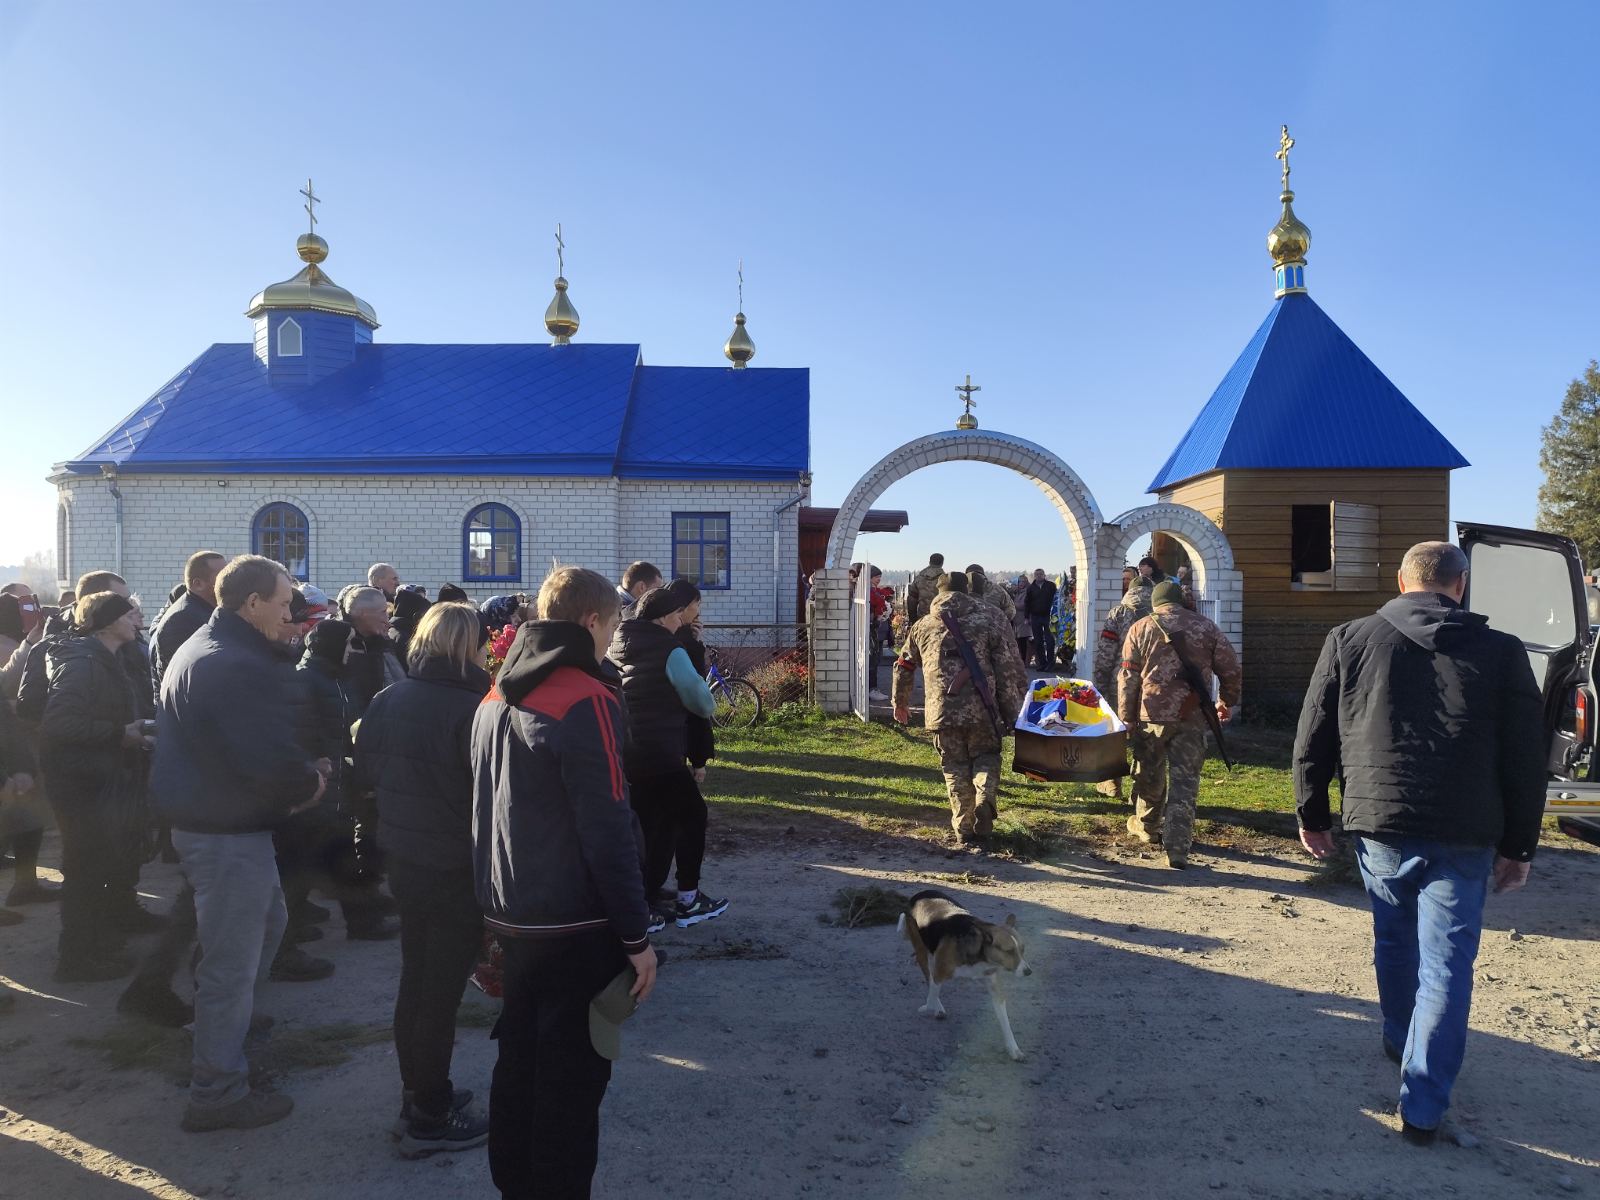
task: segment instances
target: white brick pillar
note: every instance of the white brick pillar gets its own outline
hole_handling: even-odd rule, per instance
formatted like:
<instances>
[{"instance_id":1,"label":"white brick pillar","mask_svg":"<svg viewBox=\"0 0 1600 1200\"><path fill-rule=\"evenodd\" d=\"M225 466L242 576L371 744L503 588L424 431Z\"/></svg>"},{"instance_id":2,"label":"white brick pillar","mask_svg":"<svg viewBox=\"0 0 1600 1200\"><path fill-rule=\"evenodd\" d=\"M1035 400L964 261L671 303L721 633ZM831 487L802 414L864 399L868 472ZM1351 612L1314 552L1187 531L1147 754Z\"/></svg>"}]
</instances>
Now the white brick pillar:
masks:
<instances>
[{"instance_id":1,"label":"white brick pillar","mask_svg":"<svg viewBox=\"0 0 1600 1200\"><path fill-rule=\"evenodd\" d=\"M849 570L847 566L818 570L813 577L809 631L815 702L824 712L840 714L850 712L850 678L851 654L849 642L850 606Z\"/></svg>"}]
</instances>

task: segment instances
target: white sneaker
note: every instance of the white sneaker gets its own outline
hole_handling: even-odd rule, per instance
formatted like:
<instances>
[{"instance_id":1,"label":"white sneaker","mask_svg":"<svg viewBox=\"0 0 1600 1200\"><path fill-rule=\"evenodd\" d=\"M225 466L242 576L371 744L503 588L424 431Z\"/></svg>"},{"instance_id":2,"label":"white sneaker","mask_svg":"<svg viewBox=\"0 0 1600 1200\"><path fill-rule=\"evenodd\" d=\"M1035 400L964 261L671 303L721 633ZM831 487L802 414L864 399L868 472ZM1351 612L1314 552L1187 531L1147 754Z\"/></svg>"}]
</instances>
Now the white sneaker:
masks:
<instances>
[{"instance_id":1,"label":"white sneaker","mask_svg":"<svg viewBox=\"0 0 1600 1200\"><path fill-rule=\"evenodd\" d=\"M873 690L869 692L869 699L881 702L886 701L890 698L884 693L879 690Z\"/></svg>"}]
</instances>

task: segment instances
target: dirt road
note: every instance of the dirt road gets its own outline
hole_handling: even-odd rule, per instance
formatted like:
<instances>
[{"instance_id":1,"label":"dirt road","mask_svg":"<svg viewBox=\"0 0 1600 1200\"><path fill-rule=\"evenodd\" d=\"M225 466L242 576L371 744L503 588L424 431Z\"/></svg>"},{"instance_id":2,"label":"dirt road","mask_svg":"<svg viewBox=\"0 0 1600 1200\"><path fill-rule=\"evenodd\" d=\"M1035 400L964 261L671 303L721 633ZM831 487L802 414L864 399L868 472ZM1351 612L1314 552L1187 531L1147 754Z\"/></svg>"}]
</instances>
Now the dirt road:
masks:
<instances>
[{"instance_id":1,"label":"dirt road","mask_svg":"<svg viewBox=\"0 0 1600 1200\"><path fill-rule=\"evenodd\" d=\"M1178 874L1129 850L1044 863L952 858L913 841L834 842L777 836L760 852L712 855L707 881L734 900L725 918L661 938L671 956L656 997L631 1024L606 1104L597 1196L658 1196L691 1199L1027 1196L1154 1199L1209 1195L1292 1198L1600 1196L1600 854L1547 847L1526 893L1490 900L1470 1042L1453 1116L1474 1146L1405 1147L1392 1114L1397 1072L1380 1054L1365 908L1358 888L1307 887L1308 868L1297 862L1197 851L1197 868ZM493 1195L482 1152L399 1161L386 1134L400 1090L388 1044L354 1045L345 1064L282 1078L298 1108L283 1124L252 1132L189 1136L177 1128L185 1093L160 1071L109 1069L104 1047L77 1045L123 1029L112 1008L119 984L59 987L49 982L55 915L30 909L26 924L0 932L0 975L33 990L0 1025L0 1196L81 1200L236 1196L264 1200ZM980 983L946 988L947 1022L918 1017L923 986L893 927L847 929L819 922L840 887L944 888L991 920L1015 912L1035 974L1012 984L1011 1018L1027 1061L1008 1061ZM398 945L346 942L335 918L329 940L306 947L339 962L330 981L268 987L266 1003L282 1036L342 1023L381 1032L398 969ZM486 1092L493 1051L480 1014L458 1042L455 1083ZM170 897L174 868L150 869L150 892ZM968 870L992 877L956 882L941 877Z\"/></svg>"}]
</instances>

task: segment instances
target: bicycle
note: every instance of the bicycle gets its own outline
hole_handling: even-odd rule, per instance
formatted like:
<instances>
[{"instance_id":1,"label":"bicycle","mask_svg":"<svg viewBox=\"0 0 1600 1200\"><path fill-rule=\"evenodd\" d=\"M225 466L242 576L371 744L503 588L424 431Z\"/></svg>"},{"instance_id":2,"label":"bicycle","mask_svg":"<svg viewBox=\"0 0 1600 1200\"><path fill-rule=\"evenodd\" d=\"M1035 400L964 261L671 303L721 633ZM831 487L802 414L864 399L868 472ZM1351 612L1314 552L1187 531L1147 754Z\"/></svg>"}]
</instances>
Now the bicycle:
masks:
<instances>
[{"instance_id":1,"label":"bicycle","mask_svg":"<svg viewBox=\"0 0 1600 1200\"><path fill-rule=\"evenodd\" d=\"M757 723L762 715L762 700L759 690L746 678L724 676L717 665L715 650L708 648L708 668L705 679L714 701L713 724L720 728L748 728Z\"/></svg>"}]
</instances>

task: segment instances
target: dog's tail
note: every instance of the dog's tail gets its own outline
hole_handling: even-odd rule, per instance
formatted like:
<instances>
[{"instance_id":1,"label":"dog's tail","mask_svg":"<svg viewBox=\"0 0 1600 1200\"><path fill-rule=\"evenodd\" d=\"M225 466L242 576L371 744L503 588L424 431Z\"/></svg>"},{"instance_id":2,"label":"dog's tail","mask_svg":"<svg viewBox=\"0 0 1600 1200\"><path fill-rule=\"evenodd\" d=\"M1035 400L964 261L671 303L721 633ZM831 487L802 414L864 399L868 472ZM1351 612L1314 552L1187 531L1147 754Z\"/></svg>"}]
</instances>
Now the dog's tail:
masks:
<instances>
[{"instance_id":1,"label":"dog's tail","mask_svg":"<svg viewBox=\"0 0 1600 1200\"><path fill-rule=\"evenodd\" d=\"M904 938L910 941L910 936L908 932L908 913L902 912L898 918L897 927L897 932Z\"/></svg>"}]
</instances>

